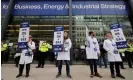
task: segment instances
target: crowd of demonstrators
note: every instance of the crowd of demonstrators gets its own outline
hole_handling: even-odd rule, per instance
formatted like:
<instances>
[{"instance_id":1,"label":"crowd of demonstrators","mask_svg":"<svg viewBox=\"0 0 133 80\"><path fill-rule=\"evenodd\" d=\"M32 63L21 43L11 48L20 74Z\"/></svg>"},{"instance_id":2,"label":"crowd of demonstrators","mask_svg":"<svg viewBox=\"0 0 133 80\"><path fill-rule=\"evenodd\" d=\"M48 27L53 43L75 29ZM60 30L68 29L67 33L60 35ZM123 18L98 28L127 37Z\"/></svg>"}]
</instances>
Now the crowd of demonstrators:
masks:
<instances>
[{"instance_id":1,"label":"crowd of demonstrators","mask_svg":"<svg viewBox=\"0 0 133 80\"><path fill-rule=\"evenodd\" d=\"M112 32L107 32L106 37L108 39L104 40L104 43L100 42L99 44L98 42L93 31L90 31L86 30L86 45L85 49L81 49L80 45L77 46L74 52L74 55L73 55L76 60L76 61L83 60L81 61L87 60L89 65L90 65L90 77L94 78L92 77L96 76L102 78L102 77L98 72L97 65L99 64L96 62L99 62L100 69L104 63L104 67L107 68L108 61L111 75L112 78L119 77L125 79L125 78L121 73L120 66L121 68L121 69L125 69L123 62L127 59L129 68L133 68L133 41L128 41L128 47L124 49L117 49L117 46L115 42L111 33ZM66 66L66 74L69 78L73 77L70 75L70 64L69 66L70 60L70 50L72 46L72 43L67 32L64 32L64 36L63 51L61 52L53 52L52 48L50 48L50 44L45 40L37 47L36 48L35 43L36 42L32 41L32 36L29 36L29 41L27 42L28 48L26 49L19 49L19 46L16 47L16 51L14 56L15 66L18 67L19 67L19 73L16 77L16 78L21 77L23 73L24 65L26 65L26 76L24 77L29 77L30 67L31 64L33 60L33 55L35 59L38 60L38 66L35 68L44 68L46 58L49 57L51 62L55 60L55 64L57 68L58 66L58 73L56 76L56 78L60 77L62 73L62 65L63 61L65 62ZM4 41L2 41L1 44L1 66L3 62L5 57L3 57L8 55L5 55L7 50L8 50L8 43ZM114 69L115 66L115 71ZM115 72L116 69L116 74ZM87 26L86 28L88 28Z\"/></svg>"}]
</instances>

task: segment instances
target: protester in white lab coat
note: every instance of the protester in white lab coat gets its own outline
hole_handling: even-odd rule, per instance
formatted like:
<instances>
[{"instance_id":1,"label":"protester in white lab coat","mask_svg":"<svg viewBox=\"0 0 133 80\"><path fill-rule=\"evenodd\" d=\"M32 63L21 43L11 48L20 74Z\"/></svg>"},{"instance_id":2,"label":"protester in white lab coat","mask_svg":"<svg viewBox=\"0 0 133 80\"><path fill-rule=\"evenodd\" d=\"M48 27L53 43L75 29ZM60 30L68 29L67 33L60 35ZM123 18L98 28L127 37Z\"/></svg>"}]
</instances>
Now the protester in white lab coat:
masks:
<instances>
[{"instance_id":1,"label":"protester in white lab coat","mask_svg":"<svg viewBox=\"0 0 133 80\"><path fill-rule=\"evenodd\" d=\"M118 54L118 50L116 44L116 43L113 39L113 37L111 33L112 32L108 32L106 35L107 39L104 41L103 48L107 51L108 55L108 60L110 64L111 77L114 78L115 78L114 67L115 64L116 76L124 79L126 78L120 74L120 67L119 69L120 64L122 61L122 60L119 53Z\"/></svg>"},{"instance_id":2,"label":"protester in white lab coat","mask_svg":"<svg viewBox=\"0 0 133 80\"><path fill-rule=\"evenodd\" d=\"M56 77L57 78L61 76L62 62L64 60L66 64L66 72L68 77L71 78L70 71L69 60L70 62L70 50L72 45L71 41L68 36L68 33L66 32L64 32L64 37L63 50L62 52L58 52L57 61L58 59L58 73Z\"/></svg>"},{"instance_id":3,"label":"protester in white lab coat","mask_svg":"<svg viewBox=\"0 0 133 80\"><path fill-rule=\"evenodd\" d=\"M98 55L100 54L99 45L97 39L95 37L94 32L90 31L89 33L88 28L88 26L86 26L86 47L87 45L86 50L86 54L90 67L91 72L90 77L92 77L96 76L102 78L102 76L98 73L97 68L97 63Z\"/></svg>"},{"instance_id":4,"label":"protester in white lab coat","mask_svg":"<svg viewBox=\"0 0 133 80\"><path fill-rule=\"evenodd\" d=\"M29 77L30 65L32 63L33 59L33 54L32 50L36 49L35 48L35 44L32 40L32 35L31 37L30 35L29 40L27 44L28 44L28 49L22 49L21 56L20 55L19 67L20 65L19 70L19 74L15 77L17 78L21 76L22 76L23 71L24 67L25 64L26 66L26 76L24 77Z\"/></svg>"}]
</instances>

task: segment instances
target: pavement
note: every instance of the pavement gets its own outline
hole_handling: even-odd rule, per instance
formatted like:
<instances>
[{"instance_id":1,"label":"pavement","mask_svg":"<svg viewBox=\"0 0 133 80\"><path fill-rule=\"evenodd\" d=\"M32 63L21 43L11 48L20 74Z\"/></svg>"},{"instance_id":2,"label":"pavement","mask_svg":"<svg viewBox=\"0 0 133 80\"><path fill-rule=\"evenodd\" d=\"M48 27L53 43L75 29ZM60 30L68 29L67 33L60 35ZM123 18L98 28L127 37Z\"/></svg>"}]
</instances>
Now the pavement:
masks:
<instances>
[{"instance_id":1,"label":"pavement","mask_svg":"<svg viewBox=\"0 0 133 80\"><path fill-rule=\"evenodd\" d=\"M65 65L63 65L62 72L62 73L61 77L57 78L55 78L55 77L57 73L57 69L58 71L57 67L54 66L56 65L45 65L45 67L43 68L34 68L38 65L36 64L32 64L31 66L30 77L26 78L25 77L25 70L24 68L23 76L19 78L16 78L17 73L18 75L18 70L20 70L13 65L15 64L3 64L1 68L1 75L3 80L122 80L124 79L121 79L117 77L114 79L111 78L110 76L110 72L109 68L98 68L99 73L103 76L103 78L93 77L95 78L90 78L90 71L89 66L85 65L74 65L70 66L72 78L69 78L66 76ZM122 76L123 74L126 78L125 80L133 80L133 69L129 68L128 68L127 64L125 67L127 68L125 70L121 70Z\"/></svg>"}]
</instances>

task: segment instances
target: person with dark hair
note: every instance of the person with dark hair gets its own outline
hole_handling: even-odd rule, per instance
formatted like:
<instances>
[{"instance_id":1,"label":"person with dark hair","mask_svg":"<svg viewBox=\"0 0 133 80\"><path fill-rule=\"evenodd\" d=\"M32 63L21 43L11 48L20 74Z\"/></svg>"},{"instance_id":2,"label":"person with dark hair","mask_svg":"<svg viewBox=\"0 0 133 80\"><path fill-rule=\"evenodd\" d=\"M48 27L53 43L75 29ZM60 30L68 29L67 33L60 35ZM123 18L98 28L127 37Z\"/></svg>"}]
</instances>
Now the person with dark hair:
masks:
<instances>
[{"instance_id":1,"label":"person with dark hair","mask_svg":"<svg viewBox=\"0 0 133 80\"><path fill-rule=\"evenodd\" d=\"M118 51L117 46L115 40L113 40L113 36L112 36L111 32L108 32L106 35L107 39L105 40L104 41L103 48L107 51L108 57L108 59L110 66L111 77L114 78L115 78L114 66L115 64L116 76L124 79L125 79L125 77L121 75L120 70L120 64L122 61L122 60Z\"/></svg>"},{"instance_id":2,"label":"person with dark hair","mask_svg":"<svg viewBox=\"0 0 133 80\"><path fill-rule=\"evenodd\" d=\"M102 77L98 72L97 68L97 64L98 56L100 53L99 45L97 39L96 40L94 32L90 31L90 33L88 30L88 26L86 26L86 47L87 45L86 50L86 56L88 60L88 64L89 62L91 72L90 77L94 78L92 77L96 76L102 78ZM89 34L87 33L89 32Z\"/></svg>"},{"instance_id":3,"label":"person with dark hair","mask_svg":"<svg viewBox=\"0 0 133 80\"><path fill-rule=\"evenodd\" d=\"M99 57L99 65L101 69L102 65L102 60L103 60L105 68L107 68L107 61L106 57L108 57L106 55L107 53L105 49L103 48L103 44L100 44L100 49L101 55Z\"/></svg>"},{"instance_id":4,"label":"person with dark hair","mask_svg":"<svg viewBox=\"0 0 133 80\"><path fill-rule=\"evenodd\" d=\"M69 78L71 78L70 72L70 68L69 64L70 60L70 50L72 45L71 41L68 36L68 33L66 32L64 32L64 37L63 50L62 52L58 52L57 61L58 59L58 75L57 73L56 78L60 77L61 75L62 65L63 59L65 61L66 67L66 73Z\"/></svg>"}]
</instances>

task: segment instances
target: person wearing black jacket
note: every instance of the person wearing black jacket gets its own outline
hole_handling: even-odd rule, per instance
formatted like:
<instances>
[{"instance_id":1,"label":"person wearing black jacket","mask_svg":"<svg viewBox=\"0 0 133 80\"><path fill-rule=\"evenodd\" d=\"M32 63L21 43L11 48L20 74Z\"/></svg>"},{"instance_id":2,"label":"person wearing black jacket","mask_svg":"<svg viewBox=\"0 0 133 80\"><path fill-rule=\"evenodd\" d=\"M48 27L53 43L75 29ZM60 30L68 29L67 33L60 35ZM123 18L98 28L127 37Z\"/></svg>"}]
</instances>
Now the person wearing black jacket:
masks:
<instances>
[{"instance_id":1,"label":"person wearing black jacket","mask_svg":"<svg viewBox=\"0 0 133 80\"><path fill-rule=\"evenodd\" d=\"M18 67L20 58L21 52L21 51L17 45L16 52L15 57L14 55L15 66Z\"/></svg>"},{"instance_id":2,"label":"person wearing black jacket","mask_svg":"<svg viewBox=\"0 0 133 80\"><path fill-rule=\"evenodd\" d=\"M106 57L107 53L106 51L103 47L103 44L100 44L100 50L101 54L99 58L99 65L101 69L102 65L102 59L105 67L106 69L107 67L107 55Z\"/></svg>"}]
</instances>

